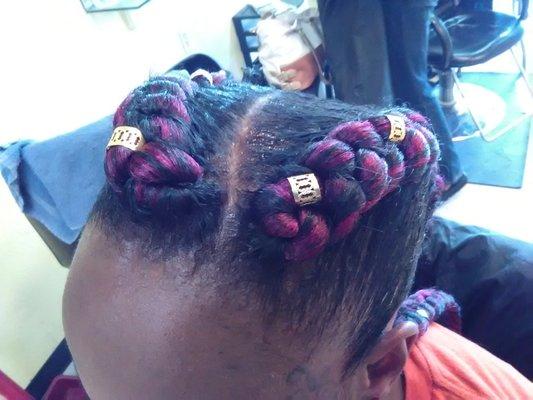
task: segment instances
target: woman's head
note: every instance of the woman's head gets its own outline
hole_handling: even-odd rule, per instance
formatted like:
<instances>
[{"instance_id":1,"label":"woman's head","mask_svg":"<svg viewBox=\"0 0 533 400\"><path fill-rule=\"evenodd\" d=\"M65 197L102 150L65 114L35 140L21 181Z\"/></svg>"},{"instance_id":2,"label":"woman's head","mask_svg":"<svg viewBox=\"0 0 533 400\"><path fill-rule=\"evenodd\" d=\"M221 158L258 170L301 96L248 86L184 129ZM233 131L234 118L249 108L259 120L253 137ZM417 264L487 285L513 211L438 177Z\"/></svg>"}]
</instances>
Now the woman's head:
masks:
<instances>
[{"instance_id":1,"label":"woman's head","mask_svg":"<svg viewBox=\"0 0 533 400\"><path fill-rule=\"evenodd\" d=\"M403 108L383 111L227 81L210 83L203 75L193 81L184 76L154 78L132 92L117 109L113 125L139 128L146 143L137 150L115 145L107 149L105 167L109 184L103 189L79 246L65 294L65 326L69 343L85 386L97 398L170 398L197 399L216 398L341 398L358 395L352 379L371 356L391 319L408 292L425 226L435 199L437 144L421 116ZM288 178L308 174L317 181L321 200L301 205ZM390 141L391 121L387 114L398 116L406 127L404 140Z\"/></svg>"}]
</instances>

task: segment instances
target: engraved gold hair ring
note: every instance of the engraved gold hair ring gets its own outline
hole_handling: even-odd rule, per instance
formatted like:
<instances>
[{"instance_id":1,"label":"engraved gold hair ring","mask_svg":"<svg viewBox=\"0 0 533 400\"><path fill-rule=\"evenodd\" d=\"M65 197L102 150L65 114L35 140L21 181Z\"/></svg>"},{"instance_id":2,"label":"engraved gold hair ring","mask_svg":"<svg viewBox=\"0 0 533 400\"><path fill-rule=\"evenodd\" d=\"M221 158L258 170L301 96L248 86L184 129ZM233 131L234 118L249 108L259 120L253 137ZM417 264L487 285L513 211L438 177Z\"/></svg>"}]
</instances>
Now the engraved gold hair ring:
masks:
<instances>
[{"instance_id":1,"label":"engraved gold hair ring","mask_svg":"<svg viewBox=\"0 0 533 400\"><path fill-rule=\"evenodd\" d=\"M314 204L320 201L322 197L320 187L317 178L313 173L293 176L287 178L289 182L294 199L297 205L304 206Z\"/></svg>"},{"instance_id":2,"label":"engraved gold hair ring","mask_svg":"<svg viewBox=\"0 0 533 400\"><path fill-rule=\"evenodd\" d=\"M206 79L207 79L211 86L212 84L213 86L213 78L211 73L203 69L197 69L196 71L191 74L190 79L193 80L197 77L202 77Z\"/></svg>"},{"instance_id":3,"label":"engraved gold hair ring","mask_svg":"<svg viewBox=\"0 0 533 400\"><path fill-rule=\"evenodd\" d=\"M115 146L120 146L128 148L134 151L136 151L140 148L145 144L145 140L140 130L137 128L129 126L117 126L114 130L112 135L107 145L106 149Z\"/></svg>"},{"instance_id":4,"label":"engraved gold hair ring","mask_svg":"<svg viewBox=\"0 0 533 400\"><path fill-rule=\"evenodd\" d=\"M403 141L406 135L406 129L405 122L403 118L395 115L386 115L386 117L389 121L391 126L389 135L388 139L393 142L399 142Z\"/></svg>"}]
</instances>

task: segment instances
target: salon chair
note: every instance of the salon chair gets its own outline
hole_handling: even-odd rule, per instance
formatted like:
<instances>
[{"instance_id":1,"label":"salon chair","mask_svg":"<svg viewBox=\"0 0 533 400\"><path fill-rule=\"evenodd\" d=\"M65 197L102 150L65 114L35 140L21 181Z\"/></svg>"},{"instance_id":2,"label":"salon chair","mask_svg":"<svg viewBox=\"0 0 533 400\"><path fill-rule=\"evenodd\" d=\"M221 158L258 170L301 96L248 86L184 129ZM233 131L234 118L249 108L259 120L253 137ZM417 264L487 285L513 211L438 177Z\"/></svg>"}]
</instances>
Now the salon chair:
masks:
<instances>
[{"instance_id":1,"label":"salon chair","mask_svg":"<svg viewBox=\"0 0 533 400\"><path fill-rule=\"evenodd\" d=\"M484 63L505 52L511 51L520 75L533 99L533 88L529 82L525 69L525 62L519 59L515 49L517 45L522 47L522 54L525 61L525 47L522 41L524 30L522 23L527 17L529 0L517 1L518 15L510 15L489 10L485 11L473 11L454 15L447 3L446 12L436 12L432 19L428 56L430 66L439 72L440 78L440 102L445 107L452 107L455 103L453 91L454 84L466 105L480 136L486 141L493 141L507 132L525 119L531 117L532 112L525 113L517 120L511 122L497 132L488 133L469 105L456 72L459 69ZM441 19L442 14L449 16ZM451 3L458 4L456 0Z\"/></svg>"}]
</instances>

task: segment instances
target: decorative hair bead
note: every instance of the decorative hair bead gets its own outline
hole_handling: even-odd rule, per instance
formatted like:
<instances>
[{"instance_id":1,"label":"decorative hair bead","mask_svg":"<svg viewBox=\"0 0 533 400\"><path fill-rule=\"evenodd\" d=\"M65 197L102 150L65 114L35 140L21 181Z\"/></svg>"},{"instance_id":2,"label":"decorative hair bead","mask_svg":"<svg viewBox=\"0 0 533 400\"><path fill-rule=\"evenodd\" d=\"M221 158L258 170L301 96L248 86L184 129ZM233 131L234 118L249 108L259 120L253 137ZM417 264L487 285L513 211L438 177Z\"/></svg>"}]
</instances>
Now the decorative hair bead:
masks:
<instances>
[{"instance_id":1,"label":"decorative hair bead","mask_svg":"<svg viewBox=\"0 0 533 400\"><path fill-rule=\"evenodd\" d=\"M289 182L295 203L301 207L317 203L321 200L322 197L320 187L316 177L313 173L294 176L287 178Z\"/></svg>"},{"instance_id":2,"label":"decorative hair bead","mask_svg":"<svg viewBox=\"0 0 533 400\"><path fill-rule=\"evenodd\" d=\"M452 296L442 291L435 289L423 289L411 294L401 305L394 323L394 327L408 321L416 323L419 328L420 335L427 331L430 324L435 321L440 323L446 327L459 333L461 332L461 314L459 305Z\"/></svg>"},{"instance_id":3,"label":"decorative hair bead","mask_svg":"<svg viewBox=\"0 0 533 400\"><path fill-rule=\"evenodd\" d=\"M122 146L134 151L138 150L145 144L145 140L140 130L137 128L129 126L117 126L114 130L106 149L115 146Z\"/></svg>"},{"instance_id":4,"label":"decorative hair bead","mask_svg":"<svg viewBox=\"0 0 533 400\"><path fill-rule=\"evenodd\" d=\"M388 139L393 142L400 142L404 140L406 135L406 127L404 119L402 117L394 115L386 115L386 117L390 123L390 131Z\"/></svg>"},{"instance_id":5,"label":"decorative hair bead","mask_svg":"<svg viewBox=\"0 0 533 400\"><path fill-rule=\"evenodd\" d=\"M197 78L202 78L206 79L209 83L211 85L213 85L213 77L211 73L203 69L197 69L196 71L191 74L190 79L194 81L196 77Z\"/></svg>"}]
</instances>

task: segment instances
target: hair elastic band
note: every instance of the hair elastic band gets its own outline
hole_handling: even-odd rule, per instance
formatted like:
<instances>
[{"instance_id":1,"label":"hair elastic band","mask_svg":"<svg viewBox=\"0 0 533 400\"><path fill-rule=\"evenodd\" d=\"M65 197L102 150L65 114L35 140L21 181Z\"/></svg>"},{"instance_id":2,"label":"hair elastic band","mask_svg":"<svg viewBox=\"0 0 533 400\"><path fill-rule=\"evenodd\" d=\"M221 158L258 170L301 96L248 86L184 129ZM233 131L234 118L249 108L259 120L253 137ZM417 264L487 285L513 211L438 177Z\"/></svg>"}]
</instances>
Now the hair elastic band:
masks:
<instances>
[{"instance_id":1,"label":"hair elastic band","mask_svg":"<svg viewBox=\"0 0 533 400\"><path fill-rule=\"evenodd\" d=\"M322 197L320 187L318 181L316 177L312 172L308 174L300 175L288 177L287 179L289 182L294 199L296 203L300 206L305 206L316 203L320 201Z\"/></svg>"},{"instance_id":2,"label":"hair elastic band","mask_svg":"<svg viewBox=\"0 0 533 400\"><path fill-rule=\"evenodd\" d=\"M399 142L403 141L406 135L406 129L405 122L403 118L395 115L386 115L386 117L389 121L391 126L389 135L388 139L393 142Z\"/></svg>"},{"instance_id":3,"label":"hair elastic band","mask_svg":"<svg viewBox=\"0 0 533 400\"><path fill-rule=\"evenodd\" d=\"M137 128L129 126L117 126L114 130L106 149L115 146L120 146L128 148L134 151L136 151L140 148L145 144L145 140L140 130Z\"/></svg>"}]
</instances>

